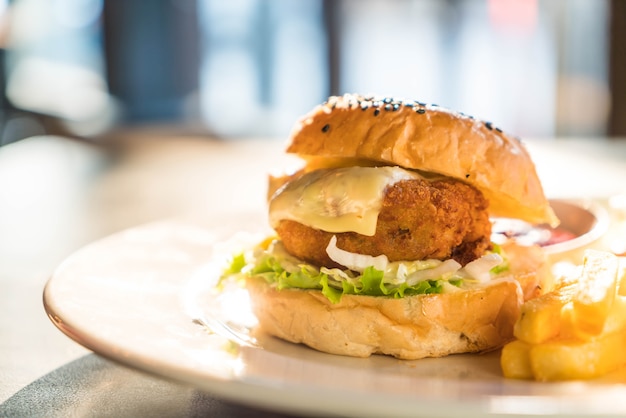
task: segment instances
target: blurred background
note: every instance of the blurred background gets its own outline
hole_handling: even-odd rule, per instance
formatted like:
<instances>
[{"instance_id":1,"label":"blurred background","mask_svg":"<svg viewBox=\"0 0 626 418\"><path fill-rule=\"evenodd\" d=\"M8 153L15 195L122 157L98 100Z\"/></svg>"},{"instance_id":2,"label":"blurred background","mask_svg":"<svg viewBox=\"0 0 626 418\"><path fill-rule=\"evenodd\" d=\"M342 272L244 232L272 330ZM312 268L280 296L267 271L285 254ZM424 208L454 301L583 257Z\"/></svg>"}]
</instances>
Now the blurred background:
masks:
<instances>
[{"instance_id":1,"label":"blurred background","mask_svg":"<svg viewBox=\"0 0 626 418\"><path fill-rule=\"evenodd\" d=\"M162 405L171 386L158 390L139 382L108 378L117 370L112 366L95 375L89 357L41 380L42 376L87 353L52 327L42 308L41 292L52 271L71 253L96 239L140 224L191 215L203 222L220 222L240 213L248 222L251 213L265 215L267 171L281 167L283 143L297 118L331 95L349 92L404 97L437 104L485 119L520 137L533 140L531 150L548 197L617 197L622 228L613 228L618 246L613 251L626 254L626 140L626 119L626 0L0 0L0 411L7 403L23 407L12 416L33 416L33 410L52 416L74 415L88 407L93 416L128 410L125 401L150 387L152 396L129 406Z\"/></svg>"},{"instance_id":2,"label":"blurred background","mask_svg":"<svg viewBox=\"0 0 626 418\"><path fill-rule=\"evenodd\" d=\"M287 136L296 118L330 95L354 92L406 97L449 107L490 121L521 137L617 136L626 134L626 3L616 0L255 0L0 0L1 83L0 144L7 144L36 134L59 134L101 141L114 130L145 126L229 138Z\"/></svg>"}]
</instances>

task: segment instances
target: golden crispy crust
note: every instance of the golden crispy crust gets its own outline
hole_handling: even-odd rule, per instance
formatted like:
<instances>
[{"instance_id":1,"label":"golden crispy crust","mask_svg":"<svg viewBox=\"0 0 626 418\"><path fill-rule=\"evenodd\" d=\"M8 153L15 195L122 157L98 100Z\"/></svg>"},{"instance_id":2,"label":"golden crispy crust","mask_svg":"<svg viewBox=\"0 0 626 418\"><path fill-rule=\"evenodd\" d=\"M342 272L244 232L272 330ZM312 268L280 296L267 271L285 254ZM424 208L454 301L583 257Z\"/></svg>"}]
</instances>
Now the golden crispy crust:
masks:
<instances>
[{"instance_id":1,"label":"golden crispy crust","mask_svg":"<svg viewBox=\"0 0 626 418\"><path fill-rule=\"evenodd\" d=\"M258 319L262 331L290 342L302 343L323 352L359 357L366 357L372 354L385 354L404 359L417 359L427 357L439 357L456 353L480 352L498 348L513 337L513 326L519 315L524 294L533 296L542 291L543 279L536 275L545 272L540 267L544 262L541 251L531 248L518 247L514 256L526 259L510 259L512 277L522 278L521 282L516 280L501 280L481 289L436 295L419 295L399 299L354 295L344 295L339 303L333 305L318 290L301 290L295 289L277 290L269 286L262 278L248 278L247 287L251 297L253 310Z\"/></svg>"},{"instance_id":2,"label":"golden crispy crust","mask_svg":"<svg viewBox=\"0 0 626 418\"><path fill-rule=\"evenodd\" d=\"M338 247L347 251L375 256L383 254L391 261L453 258L463 265L483 255L490 246L491 223L487 213L487 203L480 192L465 183L449 179L430 182L422 179L401 181L387 188L377 223L376 232L372 237L352 232L332 233L318 230L290 220L282 220L275 229L288 252L295 256L317 265L330 267L335 265L326 252L326 248L332 236L336 234Z\"/></svg>"},{"instance_id":3,"label":"golden crispy crust","mask_svg":"<svg viewBox=\"0 0 626 418\"><path fill-rule=\"evenodd\" d=\"M512 138L491 124L435 106L428 106L420 103L350 95L333 97L302 118L293 131L287 151L306 157L341 158L361 158L436 173L463 180L479 189L490 202L490 215L517 218L534 223L559 223L545 196L533 163L527 151L518 139Z\"/></svg>"}]
</instances>

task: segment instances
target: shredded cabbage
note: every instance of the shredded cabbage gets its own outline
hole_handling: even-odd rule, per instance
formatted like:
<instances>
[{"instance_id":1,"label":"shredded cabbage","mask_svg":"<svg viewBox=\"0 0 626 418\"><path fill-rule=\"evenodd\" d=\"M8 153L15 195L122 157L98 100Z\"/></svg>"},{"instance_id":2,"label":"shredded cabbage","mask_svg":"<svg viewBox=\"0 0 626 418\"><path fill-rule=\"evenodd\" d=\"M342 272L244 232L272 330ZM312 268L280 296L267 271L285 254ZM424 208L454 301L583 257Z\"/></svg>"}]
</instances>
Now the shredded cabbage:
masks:
<instances>
[{"instance_id":1,"label":"shredded cabbage","mask_svg":"<svg viewBox=\"0 0 626 418\"><path fill-rule=\"evenodd\" d=\"M439 278L448 278L458 272L461 266L458 262L452 259L448 259L441 263L435 267L416 271L408 276L406 279L407 284L411 285L415 285L415 284L425 280L431 280Z\"/></svg>"},{"instance_id":2,"label":"shredded cabbage","mask_svg":"<svg viewBox=\"0 0 626 418\"><path fill-rule=\"evenodd\" d=\"M333 234L326 249L327 253L332 260L341 265L346 267L351 270L362 272L366 268L370 266L382 271L386 270L388 263L388 259L385 255L375 256L354 253L339 249L336 245L337 241L337 237Z\"/></svg>"},{"instance_id":3,"label":"shredded cabbage","mask_svg":"<svg viewBox=\"0 0 626 418\"><path fill-rule=\"evenodd\" d=\"M499 265L503 262L503 258L499 254L495 253L489 253L477 259L472 261L464 266L463 270L471 277L481 282L485 282L491 279L490 271L494 268Z\"/></svg>"},{"instance_id":4,"label":"shredded cabbage","mask_svg":"<svg viewBox=\"0 0 626 418\"><path fill-rule=\"evenodd\" d=\"M260 246L253 251L234 256L232 262L223 275L222 280L252 276L261 277L278 289L298 288L303 289L318 289L333 303L338 303L344 294L355 294L401 298L409 295L451 292L470 286L475 282L482 283L490 279L493 275L508 269L506 259L500 255L501 249L496 246L495 251L469 263L464 267L454 260L430 260L389 262L386 256L377 257L349 252L338 248L335 236L328 245L327 251L332 260L348 268L344 269L336 268L316 267L290 255L278 239Z\"/></svg>"}]
</instances>

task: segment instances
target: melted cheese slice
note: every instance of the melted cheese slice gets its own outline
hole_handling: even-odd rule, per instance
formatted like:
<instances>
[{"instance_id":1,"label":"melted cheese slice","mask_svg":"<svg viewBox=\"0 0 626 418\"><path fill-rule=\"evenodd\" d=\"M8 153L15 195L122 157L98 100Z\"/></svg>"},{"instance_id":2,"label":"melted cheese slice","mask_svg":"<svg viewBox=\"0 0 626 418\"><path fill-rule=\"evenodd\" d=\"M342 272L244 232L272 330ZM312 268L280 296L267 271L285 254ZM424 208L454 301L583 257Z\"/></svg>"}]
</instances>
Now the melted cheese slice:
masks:
<instances>
[{"instance_id":1,"label":"melted cheese slice","mask_svg":"<svg viewBox=\"0 0 626 418\"><path fill-rule=\"evenodd\" d=\"M270 224L274 227L282 220L292 220L313 228L333 233L354 232L368 236L374 235L386 188L402 180L423 179L419 174L397 167L367 167L353 166L331 169L322 169L310 172L285 185L274 194L269 205Z\"/></svg>"}]
</instances>

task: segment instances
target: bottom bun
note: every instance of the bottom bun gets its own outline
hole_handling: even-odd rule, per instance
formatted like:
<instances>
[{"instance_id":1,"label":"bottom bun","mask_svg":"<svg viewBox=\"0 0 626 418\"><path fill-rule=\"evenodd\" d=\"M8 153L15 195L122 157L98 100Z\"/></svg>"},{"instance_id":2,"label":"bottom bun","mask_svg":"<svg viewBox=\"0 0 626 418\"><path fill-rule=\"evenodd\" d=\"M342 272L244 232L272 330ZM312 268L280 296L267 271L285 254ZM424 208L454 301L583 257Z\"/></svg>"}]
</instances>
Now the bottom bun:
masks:
<instances>
[{"instance_id":1,"label":"bottom bun","mask_svg":"<svg viewBox=\"0 0 626 418\"><path fill-rule=\"evenodd\" d=\"M294 343L301 343L323 352L358 357L367 357L373 354L386 354L402 359L418 359L428 357L439 357L457 353L482 352L498 348L513 338L513 327L518 318L525 295L531 297L548 290L542 285L543 263L542 250L530 247L514 247L515 257L509 257L512 275L522 281L505 278L496 280L482 288L442 294L418 295L396 299L392 298L356 295L344 295L339 303L333 304L317 290L286 289L277 290L269 285L261 278L252 277L247 280L253 311L257 317L261 331Z\"/></svg>"}]
</instances>

